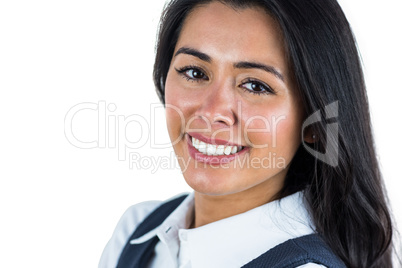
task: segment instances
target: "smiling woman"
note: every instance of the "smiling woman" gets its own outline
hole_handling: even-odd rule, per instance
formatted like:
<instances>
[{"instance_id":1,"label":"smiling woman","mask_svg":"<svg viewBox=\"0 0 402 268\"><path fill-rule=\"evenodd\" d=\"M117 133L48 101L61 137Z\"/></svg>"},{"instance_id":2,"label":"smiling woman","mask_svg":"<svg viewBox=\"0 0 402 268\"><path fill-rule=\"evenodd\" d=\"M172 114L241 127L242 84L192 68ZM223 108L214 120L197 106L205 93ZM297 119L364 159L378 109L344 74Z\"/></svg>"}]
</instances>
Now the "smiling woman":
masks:
<instances>
[{"instance_id":1,"label":"smiling woman","mask_svg":"<svg viewBox=\"0 0 402 268\"><path fill-rule=\"evenodd\" d=\"M102 256L99 267L379 267L391 267L392 237L392 226L373 145L366 94L358 54L348 22L336 1L286 0L247 1L237 0L216 1L174 0L167 7L162 17L154 69L155 84L161 100L166 105L166 118L170 138L185 179L194 192L162 202L147 202L132 207L124 214Z\"/></svg>"},{"instance_id":2,"label":"smiling woman","mask_svg":"<svg viewBox=\"0 0 402 268\"><path fill-rule=\"evenodd\" d=\"M195 190L195 199L210 205L196 209L196 227L244 212L273 200L275 195L282 187L289 163L300 145L300 136L303 113L286 59L283 40L277 23L261 9L250 8L237 11L219 2L215 2L205 6L198 7L185 20L166 79L165 92L165 101L167 105L176 107L182 112L178 114L175 109L166 108L166 114L169 134L172 141L184 137L173 146L177 156L190 161L187 168L182 167L184 177L189 185ZM262 168L263 160L270 154L275 154L277 158L285 159L285 165L280 167ZM287 119L277 124L275 141L272 131L261 131L273 125L272 121L282 117ZM229 204L224 201L229 194L242 202ZM205 213L201 211L211 206L217 209L213 212ZM183 130L181 125L182 116L188 122ZM196 162L210 164L202 167L197 166ZM254 162L253 168L249 168L245 163ZM216 169L213 165L223 165Z\"/></svg>"}]
</instances>

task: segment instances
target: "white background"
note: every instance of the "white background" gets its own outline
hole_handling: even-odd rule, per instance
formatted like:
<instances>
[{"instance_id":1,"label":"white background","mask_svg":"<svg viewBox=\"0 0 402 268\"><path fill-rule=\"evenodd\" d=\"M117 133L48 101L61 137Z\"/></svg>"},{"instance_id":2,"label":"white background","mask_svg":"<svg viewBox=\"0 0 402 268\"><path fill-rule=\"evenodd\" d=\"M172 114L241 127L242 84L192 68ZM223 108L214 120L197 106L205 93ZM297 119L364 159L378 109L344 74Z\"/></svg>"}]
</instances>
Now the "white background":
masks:
<instances>
[{"instance_id":1,"label":"white background","mask_svg":"<svg viewBox=\"0 0 402 268\"><path fill-rule=\"evenodd\" d=\"M0 267L96 267L101 253L122 213L132 204L151 199L163 200L181 192L190 190L181 176L178 166L158 170L153 174L151 169L130 169L129 161L119 161L117 148L112 148L113 142L107 142L102 149L80 149L69 143L64 134L65 116L74 105L84 102L114 104L117 108L114 112L106 111L110 119L137 114L150 121L150 103L158 103L152 81L152 69L156 31L159 17L164 1L124 1L94 1L86 0L54 1L16 1L0 1L0 252ZM402 223L400 157L402 149L401 140L401 114L402 43L400 31L402 24L400 0L342 0L341 2L355 32L363 58L379 158L397 222ZM97 112L88 110L74 117L73 132L80 140L90 141L97 138ZM171 149L152 149L149 140L144 147L129 151L143 156L143 164L152 157L169 157ZM154 121L157 128L155 139L159 142L168 141L163 113L160 108ZM135 136L131 141L144 140L150 133L147 129L140 138L137 124L127 126L127 132ZM113 132L113 124L106 124L106 130Z\"/></svg>"}]
</instances>

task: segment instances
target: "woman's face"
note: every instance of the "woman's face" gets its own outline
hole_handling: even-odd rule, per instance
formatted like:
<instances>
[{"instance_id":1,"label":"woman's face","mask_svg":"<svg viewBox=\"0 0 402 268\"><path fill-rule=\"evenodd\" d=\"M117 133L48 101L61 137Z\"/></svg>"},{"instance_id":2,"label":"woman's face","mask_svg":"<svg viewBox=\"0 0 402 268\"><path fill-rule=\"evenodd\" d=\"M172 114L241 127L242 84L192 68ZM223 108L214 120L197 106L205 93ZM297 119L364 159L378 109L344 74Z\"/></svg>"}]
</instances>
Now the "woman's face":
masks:
<instances>
[{"instance_id":1,"label":"woman's face","mask_svg":"<svg viewBox=\"0 0 402 268\"><path fill-rule=\"evenodd\" d=\"M285 55L285 46L278 24L261 9L251 8L235 10L218 2L213 2L208 5L197 7L185 20L171 63L167 77L165 92L167 125L172 143L186 181L196 192L211 195L224 195L238 193L252 193L254 197L259 193L263 195L275 194L281 189L290 162L300 144L302 118L303 114Z\"/></svg>"}]
</instances>

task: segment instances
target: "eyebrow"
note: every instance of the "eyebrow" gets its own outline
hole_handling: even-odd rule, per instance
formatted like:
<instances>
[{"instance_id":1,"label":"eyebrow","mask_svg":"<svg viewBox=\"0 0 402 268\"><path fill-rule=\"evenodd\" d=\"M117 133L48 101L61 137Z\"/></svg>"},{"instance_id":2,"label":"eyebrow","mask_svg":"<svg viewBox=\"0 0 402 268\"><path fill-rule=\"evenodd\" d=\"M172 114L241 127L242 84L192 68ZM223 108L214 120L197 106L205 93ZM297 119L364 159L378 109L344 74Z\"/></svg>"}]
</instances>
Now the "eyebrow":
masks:
<instances>
[{"instance_id":1,"label":"eyebrow","mask_svg":"<svg viewBox=\"0 0 402 268\"><path fill-rule=\"evenodd\" d=\"M210 56L195 49L186 47L181 47L175 54L174 56L176 56L180 54L185 54L197 57L198 58L209 63L212 61Z\"/></svg>"},{"instance_id":2,"label":"eyebrow","mask_svg":"<svg viewBox=\"0 0 402 268\"><path fill-rule=\"evenodd\" d=\"M259 63L251 62L247 62L243 61L241 62L235 63L234 66L235 68L244 69L260 69L265 71L271 73L281 80L284 81L284 77L275 67Z\"/></svg>"},{"instance_id":3,"label":"eyebrow","mask_svg":"<svg viewBox=\"0 0 402 268\"><path fill-rule=\"evenodd\" d=\"M241 69L260 69L270 73L274 75L281 80L284 81L284 77L275 67L255 62L242 61L240 62L234 63L234 68ZM182 47L175 53L175 57L180 54L185 54L193 56L198 58L203 61L210 63L212 62L212 60L210 56L204 53L192 48L186 47Z\"/></svg>"}]
</instances>

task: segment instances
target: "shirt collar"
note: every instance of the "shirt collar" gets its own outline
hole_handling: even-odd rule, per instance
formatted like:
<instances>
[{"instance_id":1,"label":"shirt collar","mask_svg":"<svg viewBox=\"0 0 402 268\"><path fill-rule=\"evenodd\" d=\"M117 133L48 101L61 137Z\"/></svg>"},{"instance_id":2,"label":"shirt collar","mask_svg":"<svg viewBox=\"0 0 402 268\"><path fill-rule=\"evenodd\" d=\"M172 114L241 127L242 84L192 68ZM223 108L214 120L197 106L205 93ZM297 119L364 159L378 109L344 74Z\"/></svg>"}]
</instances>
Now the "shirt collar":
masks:
<instances>
[{"instance_id":1,"label":"shirt collar","mask_svg":"<svg viewBox=\"0 0 402 268\"><path fill-rule=\"evenodd\" d=\"M193 229L187 229L190 225L194 216L194 192L191 192L184 200L164 221L161 225L141 237L131 241L131 243L142 243L156 235L168 248L173 259L177 258L181 242L187 246L186 253L191 260L192 267L223 267L228 265L228 260L233 260L233 267L243 265L277 245L289 239L313 233L314 228L305 204L303 192L298 192L286 197L263 205L243 213L230 217ZM219 263L220 259L225 263Z\"/></svg>"},{"instance_id":2,"label":"shirt collar","mask_svg":"<svg viewBox=\"0 0 402 268\"><path fill-rule=\"evenodd\" d=\"M194 217L194 192L191 192L182 202L159 226L138 238L131 240L129 244L139 244L144 242L152 238L157 235L162 242L167 244L171 242L177 242L177 246L179 244L178 235L178 229L185 229L189 227ZM180 196L184 194L182 193L166 201L167 202Z\"/></svg>"}]
</instances>

